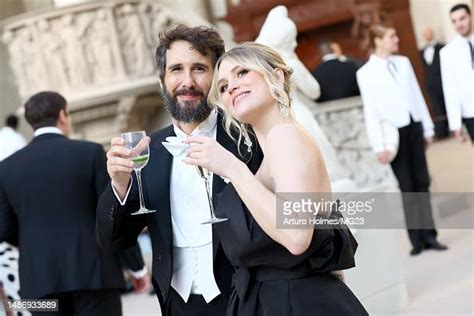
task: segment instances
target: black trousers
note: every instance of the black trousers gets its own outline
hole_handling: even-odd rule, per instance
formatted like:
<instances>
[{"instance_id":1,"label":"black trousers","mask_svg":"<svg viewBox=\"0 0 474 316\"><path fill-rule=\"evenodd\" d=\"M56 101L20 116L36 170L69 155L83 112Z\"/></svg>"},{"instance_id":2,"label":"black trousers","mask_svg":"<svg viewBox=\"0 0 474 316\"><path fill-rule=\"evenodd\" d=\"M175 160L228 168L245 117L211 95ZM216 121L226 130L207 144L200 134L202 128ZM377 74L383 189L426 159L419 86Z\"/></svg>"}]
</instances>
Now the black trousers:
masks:
<instances>
[{"instance_id":1,"label":"black trousers","mask_svg":"<svg viewBox=\"0 0 474 316\"><path fill-rule=\"evenodd\" d=\"M185 303L179 294L170 286L170 292L167 300L165 304L165 311L162 316L222 316L226 315L228 300L227 296L221 294L208 303L207 304L202 295L190 295L187 303Z\"/></svg>"},{"instance_id":2,"label":"black trousers","mask_svg":"<svg viewBox=\"0 0 474 316\"><path fill-rule=\"evenodd\" d=\"M447 137L450 135L449 130L448 122L446 112L445 100L442 88L442 86L436 84L434 85L427 85L428 94L433 106L433 110L434 114L433 119L434 125L435 135L437 139L442 139Z\"/></svg>"},{"instance_id":3,"label":"black trousers","mask_svg":"<svg viewBox=\"0 0 474 316\"><path fill-rule=\"evenodd\" d=\"M471 139L471 142L474 143L474 118L462 118L463 122L465 125L467 129Z\"/></svg>"},{"instance_id":4,"label":"black trousers","mask_svg":"<svg viewBox=\"0 0 474 316\"><path fill-rule=\"evenodd\" d=\"M57 294L44 297L44 299L57 299L59 310L56 312L33 312L32 316L113 316L122 316L122 309L119 289L107 289L105 290L91 290L77 291Z\"/></svg>"},{"instance_id":5,"label":"black trousers","mask_svg":"<svg viewBox=\"0 0 474 316\"><path fill-rule=\"evenodd\" d=\"M391 163L392 169L398 181L399 187L402 193L402 198L409 239L414 247L422 247L432 242L436 239L437 232L434 228L429 191L430 178L428 172L427 163L425 153L425 142L421 123L411 121L410 125L399 129L399 149L397 155Z\"/></svg>"}]
</instances>

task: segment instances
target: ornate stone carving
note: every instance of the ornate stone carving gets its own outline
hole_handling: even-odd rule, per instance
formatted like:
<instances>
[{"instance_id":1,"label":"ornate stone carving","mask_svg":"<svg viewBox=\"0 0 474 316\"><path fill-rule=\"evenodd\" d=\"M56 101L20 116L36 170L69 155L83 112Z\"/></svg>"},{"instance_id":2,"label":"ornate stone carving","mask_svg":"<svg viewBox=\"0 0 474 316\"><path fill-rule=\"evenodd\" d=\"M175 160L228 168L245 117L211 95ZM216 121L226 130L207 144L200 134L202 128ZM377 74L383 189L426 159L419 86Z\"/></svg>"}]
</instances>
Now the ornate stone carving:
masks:
<instances>
[{"instance_id":1,"label":"ornate stone carving","mask_svg":"<svg viewBox=\"0 0 474 316\"><path fill-rule=\"evenodd\" d=\"M76 15L68 14L61 17L60 29L60 34L64 44L64 53L67 67L69 86L71 88L84 88L92 83L91 68L88 64L85 51L85 33L92 19L91 13L81 13Z\"/></svg>"},{"instance_id":2,"label":"ornate stone carving","mask_svg":"<svg viewBox=\"0 0 474 316\"><path fill-rule=\"evenodd\" d=\"M152 71L152 65L151 60L152 56L145 35L145 30L142 26L138 15L134 6L127 4L120 7L116 8L116 18L119 36L119 41L124 59L125 68L129 76L134 77L138 77L144 75L150 75Z\"/></svg>"},{"instance_id":3,"label":"ornate stone carving","mask_svg":"<svg viewBox=\"0 0 474 316\"><path fill-rule=\"evenodd\" d=\"M151 52L154 52L158 38L159 31L168 27L173 23L172 15L169 10L160 5L156 3L148 3L144 2L139 5L139 15L146 34L148 35L146 39Z\"/></svg>"},{"instance_id":4,"label":"ornate stone carving","mask_svg":"<svg viewBox=\"0 0 474 316\"><path fill-rule=\"evenodd\" d=\"M155 80L143 80L145 85L156 84L158 79L154 71L154 51L159 31L175 23L182 23L190 25L209 25L208 22L192 14L183 17L167 8L162 4L152 1L119 0L112 2L91 2L22 15L8 19L1 24L2 38L9 50L11 67L17 83L20 96L24 100L36 92L46 89L59 91L73 103L88 97L90 91L97 92L101 87L105 94L113 85L123 85L129 82L134 82L138 79L149 78Z\"/></svg>"},{"instance_id":5,"label":"ornate stone carving","mask_svg":"<svg viewBox=\"0 0 474 316\"><path fill-rule=\"evenodd\" d=\"M51 85L57 87L58 90L67 90L69 87L68 70L66 62L65 50L63 48L64 45L60 37L55 29L52 29L51 24L48 20L44 19L39 21L37 27L40 32L39 41L42 48L42 53L44 62L47 69L49 69L49 81Z\"/></svg>"},{"instance_id":6,"label":"ornate stone carving","mask_svg":"<svg viewBox=\"0 0 474 316\"><path fill-rule=\"evenodd\" d=\"M86 31L86 56L91 69L92 81L97 84L102 84L106 83L110 80L114 80L118 74L118 60L114 53L114 49L113 40L110 35L112 32L112 25L110 16L107 9L100 9L95 12L95 18Z\"/></svg>"},{"instance_id":7,"label":"ornate stone carving","mask_svg":"<svg viewBox=\"0 0 474 316\"><path fill-rule=\"evenodd\" d=\"M39 90L46 87L47 85L44 80L45 68L42 59L37 53L39 46L33 35L34 25L25 25L24 27L18 30L7 30L2 36L5 43L7 44L10 55L15 57L10 59L10 64L21 94L29 93L27 91L32 91Z\"/></svg>"},{"instance_id":8,"label":"ornate stone carving","mask_svg":"<svg viewBox=\"0 0 474 316\"><path fill-rule=\"evenodd\" d=\"M211 25L193 12L189 12L184 16L169 9L165 4L150 0L117 0L113 1L91 1L44 11L32 12L10 18L1 22L0 29L3 41L8 47L10 63L17 84L20 97L25 101L33 94L42 90L54 90L64 95L68 101L74 127L74 137L94 140L107 145L111 138L124 130L135 129L146 129L150 131L168 122L168 117L160 110L161 104L159 92L158 77L154 70L154 54L159 32L172 24L181 23L189 25Z\"/></svg>"}]
</instances>

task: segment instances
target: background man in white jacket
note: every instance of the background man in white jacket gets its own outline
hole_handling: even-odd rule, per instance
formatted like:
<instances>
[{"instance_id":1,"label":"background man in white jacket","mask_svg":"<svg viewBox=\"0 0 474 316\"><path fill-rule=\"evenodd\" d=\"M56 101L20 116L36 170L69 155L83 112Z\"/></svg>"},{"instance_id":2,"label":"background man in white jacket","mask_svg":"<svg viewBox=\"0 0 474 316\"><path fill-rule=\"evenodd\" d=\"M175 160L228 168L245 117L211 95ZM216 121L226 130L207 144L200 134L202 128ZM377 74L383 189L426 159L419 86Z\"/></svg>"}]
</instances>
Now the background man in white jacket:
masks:
<instances>
[{"instance_id":1,"label":"background man in white jacket","mask_svg":"<svg viewBox=\"0 0 474 316\"><path fill-rule=\"evenodd\" d=\"M357 71L357 79L363 102L366 127L369 141L380 162L384 164L389 163L398 181L402 195L403 205L409 237L413 247L410 255L419 255L424 249L441 250L447 250L446 246L437 241L437 232L434 227L429 194L430 179L425 154L425 145L431 143L434 132L434 126L411 64L407 57L395 54L398 50L399 39L394 28L387 25L374 25L369 29L370 43L373 53L366 64Z\"/></svg>"},{"instance_id":2,"label":"background man in white jacket","mask_svg":"<svg viewBox=\"0 0 474 316\"><path fill-rule=\"evenodd\" d=\"M472 24L471 11L468 5L464 4L457 4L450 11L450 17L456 30L459 35L442 49L440 53L441 68L443 87L448 118L449 128L454 134L456 138L462 142L467 141L462 131L462 122L466 126L472 142L474 141L474 104L473 100L474 82L473 76L474 58L474 35L472 29Z\"/></svg>"}]
</instances>

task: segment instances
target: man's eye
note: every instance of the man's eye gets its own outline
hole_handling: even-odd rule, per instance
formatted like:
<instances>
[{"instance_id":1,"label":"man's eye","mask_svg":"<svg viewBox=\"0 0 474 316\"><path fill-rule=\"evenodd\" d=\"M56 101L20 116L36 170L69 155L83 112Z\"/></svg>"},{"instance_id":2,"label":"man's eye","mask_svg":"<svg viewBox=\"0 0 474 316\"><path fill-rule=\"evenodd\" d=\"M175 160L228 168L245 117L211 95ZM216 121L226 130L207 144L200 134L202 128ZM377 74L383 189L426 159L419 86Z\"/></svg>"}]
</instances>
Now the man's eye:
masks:
<instances>
[{"instance_id":1,"label":"man's eye","mask_svg":"<svg viewBox=\"0 0 474 316\"><path fill-rule=\"evenodd\" d=\"M205 67L198 66L193 69L196 71L202 72L206 70Z\"/></svg>"},{"instance_id":2,"label":"man's eye","mask_svg":"<svg viewBox=\"0 0 474 316\"><path fill-rule=\"evenodd\" d=\"M237 74L238 77L242 77L246 75L249 71L247 69L244 69L240 70Z\"/></svg>"},{"instance_id":3,"label":"man's eye","mask_svg":"<svg viewBox=\"0 0 474 316\"><path fill-rule=\"evenodd\" d=\"M228 85L226 84L224 85L222 85L219 89L220 93L224 93L227 89Z\"/></svg>"},{"instance_id":4,"label":"man's eye","mask_svg":"<svg viewBox=\"0 0 474 316\"><path fill-rule=\"evenodd\" d=\"M176 68L172 68L171 71L172 72L176 72L181 70L181 68L179 67L174 67Z\"/></svg>"}]
</instances>

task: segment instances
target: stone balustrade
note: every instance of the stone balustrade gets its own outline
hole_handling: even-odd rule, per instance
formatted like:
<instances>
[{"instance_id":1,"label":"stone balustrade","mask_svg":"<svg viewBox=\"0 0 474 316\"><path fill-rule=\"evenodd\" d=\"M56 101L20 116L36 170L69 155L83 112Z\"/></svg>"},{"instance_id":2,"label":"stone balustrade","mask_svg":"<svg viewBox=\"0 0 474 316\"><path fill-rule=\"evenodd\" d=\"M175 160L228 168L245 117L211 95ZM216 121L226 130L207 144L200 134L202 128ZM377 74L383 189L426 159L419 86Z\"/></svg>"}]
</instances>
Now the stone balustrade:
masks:
<instances>
[{"instance_id":1,"label":"stone balustrade","mask_svg":"<svg viewBox=\"0 0 474 316\"><path fill-rule=\"evenodd\" d=\"M340 163L349 171L349 176L362 191L376 191L397 190L396 180L389 165L384 166L379 163L369 145L366 132L362 105L362 101L360 97L353 97L349 98L315 104L312 108L313 113L330 142L335 149Z\"/></svg>"}]
</instances>

